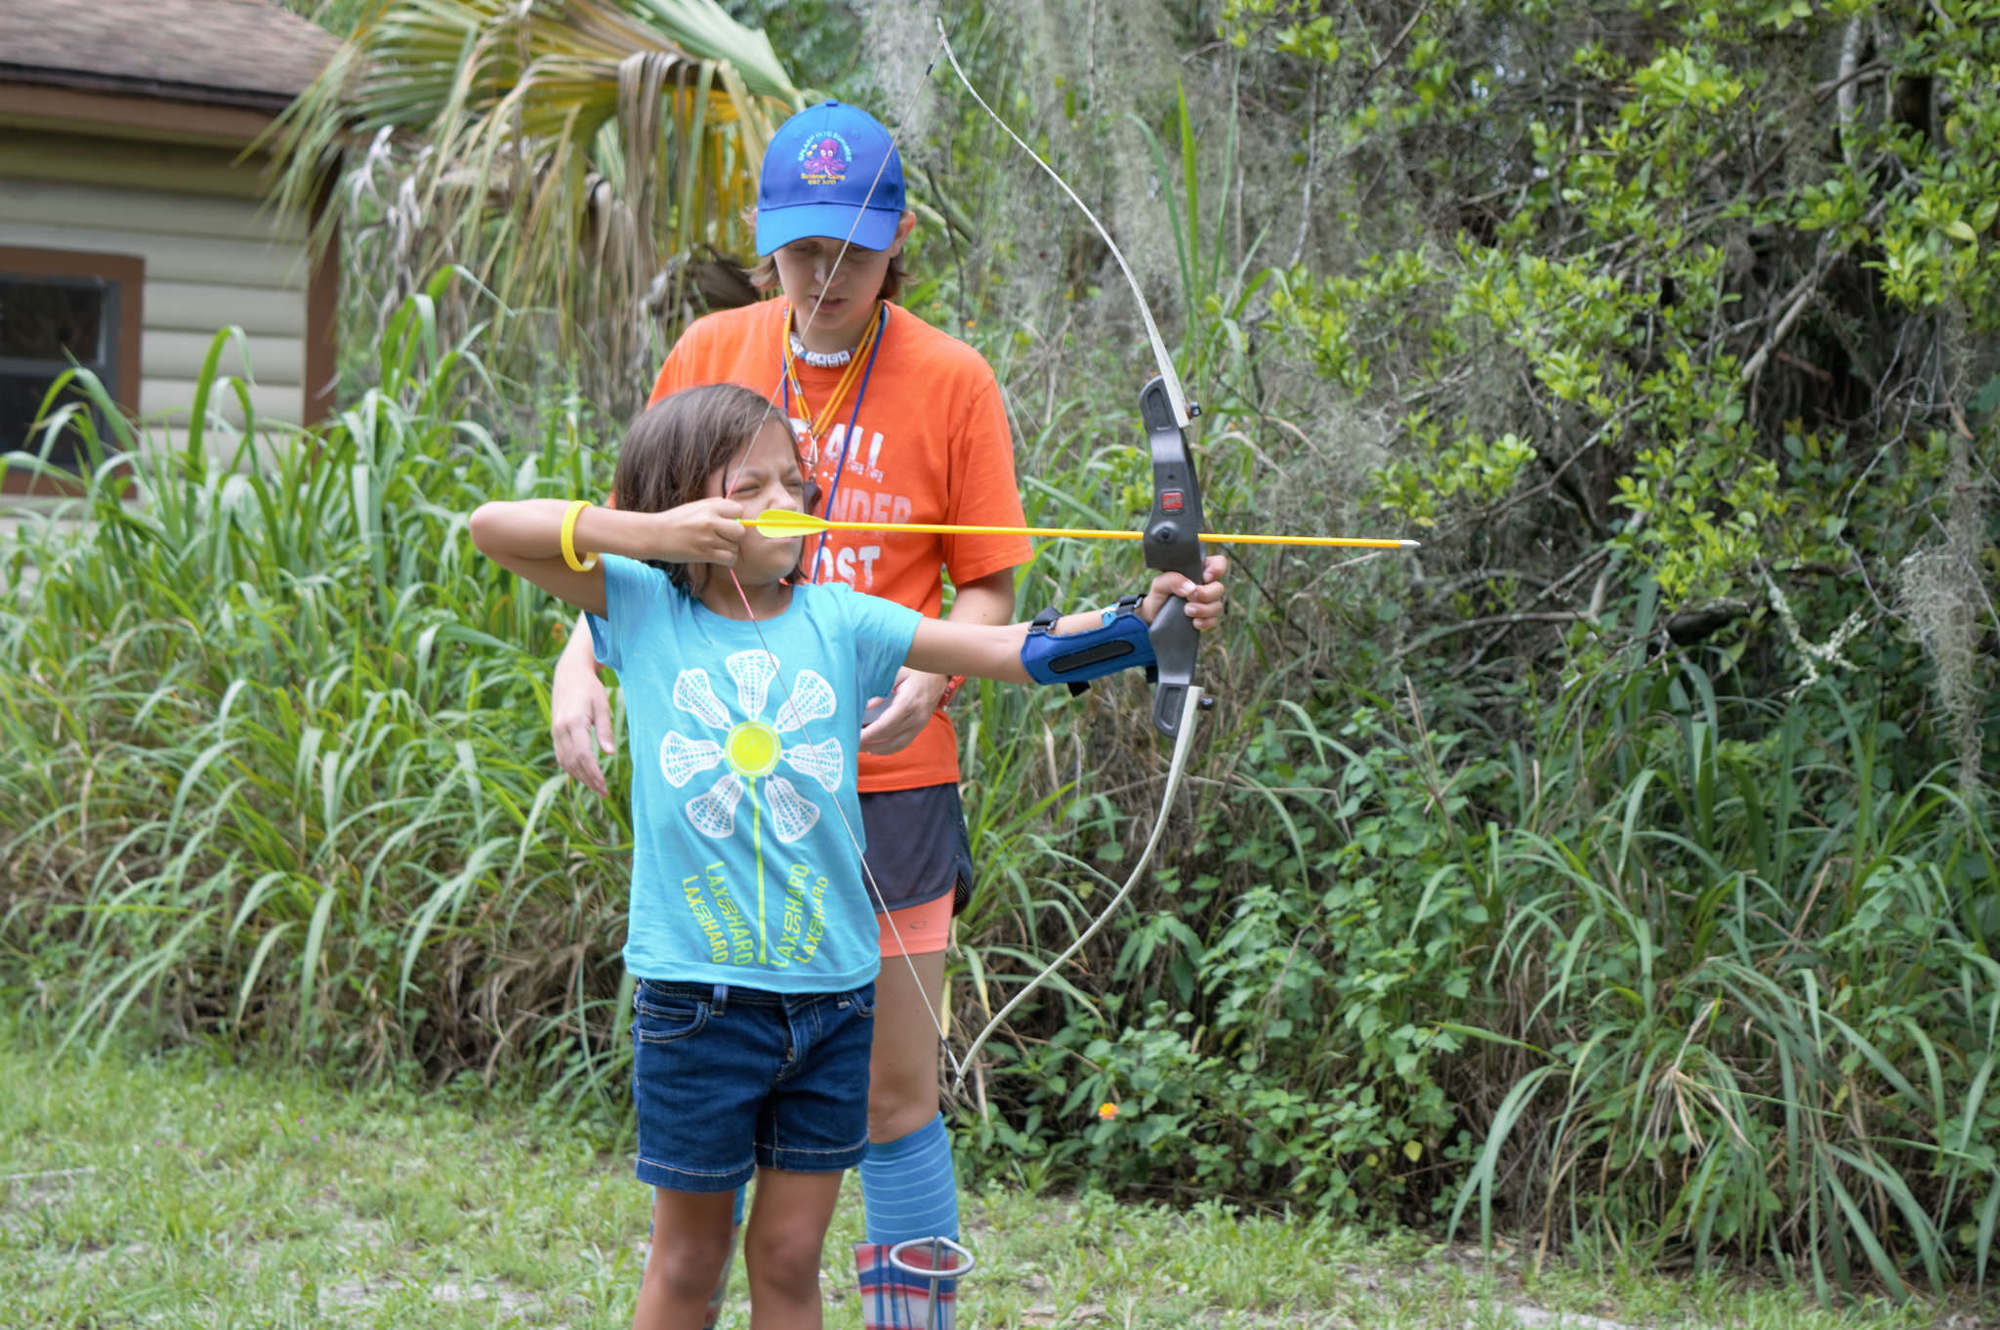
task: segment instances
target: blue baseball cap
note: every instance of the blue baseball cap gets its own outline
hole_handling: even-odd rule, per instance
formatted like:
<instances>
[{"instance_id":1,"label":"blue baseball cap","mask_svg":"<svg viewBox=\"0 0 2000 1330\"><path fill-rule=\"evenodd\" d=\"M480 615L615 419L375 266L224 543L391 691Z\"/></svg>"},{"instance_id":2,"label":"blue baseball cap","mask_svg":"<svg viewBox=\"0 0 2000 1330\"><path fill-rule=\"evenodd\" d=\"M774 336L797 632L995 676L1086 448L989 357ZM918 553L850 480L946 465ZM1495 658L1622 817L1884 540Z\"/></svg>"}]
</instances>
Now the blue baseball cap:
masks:
<instances>
[{"instance_id":1,"label":"blue baseball cap","mask_svg":"<svg viewBox=\"0 0 2000 1330\"><path fill-rule=\"evenodd\" d=\"M829 100L795 114L775 131L762 162L756 217L756 247L760 257L798 239L815 236L847 241L868 250L888 249L905 208L905 186L899 152L886 128L864 110Z\"/></svg>"}]
</instances>

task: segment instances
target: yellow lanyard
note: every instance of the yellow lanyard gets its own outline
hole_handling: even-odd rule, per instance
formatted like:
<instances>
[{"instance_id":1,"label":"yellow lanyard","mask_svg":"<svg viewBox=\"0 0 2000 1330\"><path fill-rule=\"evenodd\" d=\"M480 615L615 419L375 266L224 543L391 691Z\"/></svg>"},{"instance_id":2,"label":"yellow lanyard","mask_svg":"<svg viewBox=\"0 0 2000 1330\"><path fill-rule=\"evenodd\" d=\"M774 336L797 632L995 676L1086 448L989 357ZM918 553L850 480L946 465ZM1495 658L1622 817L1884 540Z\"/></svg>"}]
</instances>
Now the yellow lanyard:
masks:
<instances>
[{"instance_id":1,"label":"yellow lanyard","mask_svg":"<svg viewBox=\"0 0 2000 1330\"><path fill-rule=\"evenodd\" d=\"M818 413L814 414L809 406L798 375L791 334L791 315L786 316L783 333L783 369L802 413L808 419L807 430L816 448L819 437L832 422L840 407L866 363L884 321L878 313L870 319L867 331L852 352L844 370L831 395Z\"/></svg>"}]
</instances>

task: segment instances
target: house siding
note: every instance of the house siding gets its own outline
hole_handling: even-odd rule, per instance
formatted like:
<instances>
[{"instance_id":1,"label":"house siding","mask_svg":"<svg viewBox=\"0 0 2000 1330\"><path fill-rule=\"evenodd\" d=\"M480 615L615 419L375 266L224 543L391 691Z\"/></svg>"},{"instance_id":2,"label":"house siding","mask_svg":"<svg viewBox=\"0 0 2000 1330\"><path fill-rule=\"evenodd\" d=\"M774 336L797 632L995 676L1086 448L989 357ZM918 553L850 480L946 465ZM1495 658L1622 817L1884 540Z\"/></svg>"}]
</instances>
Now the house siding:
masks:
<instances>
[{"instance_id":1,"label":"house siding","mask_svg":"<svg viewBox=\"0 0 2000 1330\"><path fill-rule=\"evenodd\" d=\"M245 345L225 347L220 363L223 370L252 380L251 401L261 419L295 424L308 418L307 309L312 269L303 222L279 217L252 197L206 195L162 188L159 173L129 153L67 154L61 180L46 178L47 143L20 152L0 147L0 245L135 255L145 262L138 407L143 424L154 429L184 424L195 393L195 380L216 330L229 325L243 329ZM240 424L241 414L232 394L224 394L223 412ZM217 150L216 165L226 165L234 155ZM237 167L240 177L255 179L255 170Z\"/></svg>"}]
</instances>

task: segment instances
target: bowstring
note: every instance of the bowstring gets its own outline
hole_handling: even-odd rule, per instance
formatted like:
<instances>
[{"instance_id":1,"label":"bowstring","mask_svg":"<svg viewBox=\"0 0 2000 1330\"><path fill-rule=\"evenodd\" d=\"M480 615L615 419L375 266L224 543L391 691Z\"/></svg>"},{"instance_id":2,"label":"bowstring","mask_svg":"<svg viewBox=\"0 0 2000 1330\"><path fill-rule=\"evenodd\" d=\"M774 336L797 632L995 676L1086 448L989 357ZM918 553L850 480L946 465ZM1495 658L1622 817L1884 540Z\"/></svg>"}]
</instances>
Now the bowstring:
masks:
<instances>
[{"instance_id":1,"label":"bowstring","mask_svg":"<svg viewBox=\"0 0 2000 1330\"><path fill-rule=\"evenodd\" d=\"M843 829L860 862L867 887L886 922L891 938L911 975L953 1075L953 1085L963 1084L966 1069L952 1050L946 1024L902 938L885 895L868 863L860 838L849 821L839 798L831 801ZM797 334L802 342L815 322L832 281L853 244L853 238L885 172L890 154L885 153L825 278L819 283L820 291ZM734 566L726 568L748 620L773 671L774 676L808 743L815 742L807 722L793 697L776 654L770 646ZM908 123L918 100L928 88L939 50L943 49L943 35L940 27L939 49L935 49L898 121ZM790 422L777 405L785 384L781 373L779 387L766 399L767 419L780 419L790 430ZM748 455L748 448L726 475L723 489L726 496ZM878 316L883 322L877 338L886 334L887 310L883 308ZM900 154L895 131L890 132L891 146Z\"/></svg>"},{"instance_id":2,"label":"bowstring","mask_svg":"<svg viewBox=\"0 0 2000 1330\"><path fill-rule=\"evenodd\" d=\"M1052 166L1037 153L987 102L960 66L940 15L936 20L939 45L965 91L1014 144L1030 157L1083 213L1115 259L1135 299L1176 423L1183 431L1190 425L1193 414L1140 284L1114 238L1095 213ZM984 1026L966 1049L965 1062L969 1065L989 1037L1026 998L1078 952L1102 928L1137 883L1156 850L1183 773L1203 689L1189 685L1163 794L1150 836L1137 864L1107 905L1080 936L1053 961L1025 985ZM962 1088L965 1072L961 1067L953 1091Z\"/></svg>"}]
</instances>

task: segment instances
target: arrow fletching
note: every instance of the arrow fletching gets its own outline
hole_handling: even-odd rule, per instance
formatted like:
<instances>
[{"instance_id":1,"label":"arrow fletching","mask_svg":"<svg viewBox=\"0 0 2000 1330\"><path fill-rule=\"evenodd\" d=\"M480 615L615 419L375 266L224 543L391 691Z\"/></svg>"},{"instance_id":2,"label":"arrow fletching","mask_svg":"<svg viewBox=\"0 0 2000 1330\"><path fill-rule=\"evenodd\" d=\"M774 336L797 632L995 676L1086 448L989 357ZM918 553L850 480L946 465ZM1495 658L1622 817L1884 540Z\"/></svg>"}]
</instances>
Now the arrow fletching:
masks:
<instances>
[{"instance_id":1,"label":"arrow fletching","mask_svg":"<svg viewBox=\"0 0 2000 1330\"><path fill-rule=\"evenodd\" d=\"M771 510L759 515L742 519L744 525L752 527L767 538L780 539L816 534L828 530L830 523L809 513Z\"/></svg>"}]
</instances>

